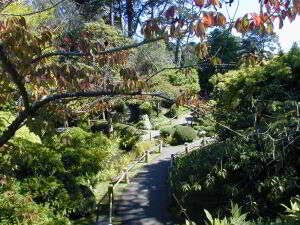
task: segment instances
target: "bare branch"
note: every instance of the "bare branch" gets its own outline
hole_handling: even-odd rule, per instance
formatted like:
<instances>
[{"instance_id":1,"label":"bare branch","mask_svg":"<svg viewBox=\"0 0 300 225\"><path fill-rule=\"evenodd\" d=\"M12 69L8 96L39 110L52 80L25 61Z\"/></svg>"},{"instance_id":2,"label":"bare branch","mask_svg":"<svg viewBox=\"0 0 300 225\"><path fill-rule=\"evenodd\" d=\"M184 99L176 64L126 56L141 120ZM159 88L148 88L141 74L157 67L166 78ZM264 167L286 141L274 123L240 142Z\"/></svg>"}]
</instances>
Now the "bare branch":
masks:
<instances>
[{"instance_id":1,"label":"bare branch","mask_svg":"<svg viewBox=\"0 0 300 225\"><path fill-rule=\"evenodd\" d=\"M94 97L111 96L144 96L157 97L162 98L175 104L175 100L170 98L166 96L162 93L148 93L142 92L122 93L118 92L98 91L88 91L86 92L79 92L67 93L55 94L44 97L42 99L35 102L27 109L21 111L17 117L7 128L0 137L0 147L4 146L15 134L18 129L23 125L30 116L34 115L37 111L48 103L64 99L74 100L75 99Z\"/></svg>"},{"instance_id":2,"label":"bare branch","mask_svg":"<svg viewBox=\"0 0 300 225\"><path fill-rule=\"evenodd\" d=\"M15 1L13 0L9 0L5 1L2 1L0 4L0 11L2 11L7 7Z\"/></svg>"},{"instance_id":3,"label":"bare branch","mask_svg":"<svg viewBox=\"0 0 300 225\"><path fill-rule=\"evenodd\" d=\"M22 97L24 104L25 108L29 109L29 99L27 91L24 84L22 76L20 75L15 66L8 58L3 45L1 43L0 46L0 61L2 61L2 65L5 72L6 72L11 76L12 80L17 87L19 92Z\"/></svg>"},{"instance_id":4,"label":"bare branch","mask_svg":"<svg viewBox=\"0 0 300 225\"><path fill-rule=\"evenodd\" d=\"M155 42L161 40L165 38L166 37L163 36L159 37L151 39L147 39L141 42L136 43L128 45L117 47L113 48L98 52L93 53L95 55L102 55L119 52L123 51L128 50L139 47L146 44ZM75 52L59 51L55 51L53 52L49 52L42 55L32 60L32 63L36 63L42 60L43 59L56 56L63 56L70 57L75 56L73 57L89 56L92 54L91 53Z\"/></svg>"},{"instance_id":5,"label":"bare branch","mask_svg":"<svg viewBox=\"0 0 300 225\"><path fill-rule=\"evenodd\" d=\"M48 7L37 11L21 14L15 14L11 13L13 14L7 13L0 13L0 16L7 16L11 17L18 16L31 16L37 14L42 13L46 11L50 10L56 7L66 1L67 0L62 0Z\"/></svg>"},{"instance_id":6,"label":"bare branch","mask_svg":"<svg viewBox=\"0 0 300 225\"><path fill-rule=\"evenodd\" d=\"M163 68L152 74L144 81L147 82L148 82L153 78L158 75L162 72L166 70L178 70L190 68L200 69L204 67L205 66L210 65L207 63L202 63L200 64L195 64L183 66L171 67L167 67ZM235 66L235 64L214 64L214 65L216 68L221 67L227 67L225 66L231 67Z\"/></svg>"}]
</instances>

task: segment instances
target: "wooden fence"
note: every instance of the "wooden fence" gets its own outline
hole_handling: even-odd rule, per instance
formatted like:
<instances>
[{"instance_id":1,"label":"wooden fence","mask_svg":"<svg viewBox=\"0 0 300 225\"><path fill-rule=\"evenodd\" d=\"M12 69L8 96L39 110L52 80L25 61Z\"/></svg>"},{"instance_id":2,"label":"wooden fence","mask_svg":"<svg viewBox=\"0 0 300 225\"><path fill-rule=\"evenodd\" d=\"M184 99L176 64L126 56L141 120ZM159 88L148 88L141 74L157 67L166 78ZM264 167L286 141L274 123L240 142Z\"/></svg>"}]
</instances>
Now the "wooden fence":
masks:
<instances>
[{"instance_id":1,"label":"wooden fence","mask_svg":"<svg viewBox=\"0 0 300 225\"><path fill-rule=\"evenodd\" d=\"M114 207L114 194L115 190L120 183L122 182L128 184L130 183L130 179L129 172L131 171L138 165L142 162L147 163L149 163L149 159L151 154L156 153L161 153L163 144L161 140L159 140L159 144L154 146L150 149L145 151L145 153L126 168L115 178L113 182L111 182L106 193L100 200L98 204L98 206L96 218L96 224L98 223L99 219L99 215L100 211L101 203L105 202L108 203L108 212L107 223L108 225L112 225L113 221ZM152 134L150 131L149 135L149 139L152 140Z\"/></svg>"},{"instance_id":2,"label":"wooden fence","mask_svg":"<svg viewBox=\"0 0 300 225\"><path fill-rule=\"evenodd\" d=\"M105 195L101 199L98 204L97 214L96 219L96 224L98 223L99 219L100 208L101 203L105 202L108 204L108 208L107 223L104 224L113 225L114 207L114 193L118 185L122 182L128 184L130 183L130 179L129 172L131 171L138 165L142 162L145 163L149 163L149 159L151 154L156 153L162 153L163 144L161 140L159 140L159 144L144 152L145 153L126 168L119 174L109 186L107 191ZM169 179L171 183L172 170L175 162L175 158L181 155L188 154L189 152L202 147L206 146L211 143L213 139L207 139L203 138L199 143L189 144L185 144L185 151L181 153L173 154L171 156L171 160L169 170ZM180 207L182 207L183 213L184 210L175 194L171 193L172 196ZM153 137L150 131L150 141ZM186 217L189 221L188 215ZM172 185L170 182L170 188Z\"/></svg>"}]
</instances>

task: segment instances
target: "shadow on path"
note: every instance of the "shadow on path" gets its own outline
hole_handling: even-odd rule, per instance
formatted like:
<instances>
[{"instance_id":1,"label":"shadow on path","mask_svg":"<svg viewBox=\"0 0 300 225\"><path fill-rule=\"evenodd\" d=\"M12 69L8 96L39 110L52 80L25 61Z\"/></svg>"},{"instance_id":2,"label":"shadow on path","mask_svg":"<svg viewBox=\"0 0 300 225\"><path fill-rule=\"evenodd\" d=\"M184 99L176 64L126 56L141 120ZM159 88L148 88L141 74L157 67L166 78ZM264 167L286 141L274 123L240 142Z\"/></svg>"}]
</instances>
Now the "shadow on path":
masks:
<instances>
[{"instance_id":1,"label":"shadow on path","mask_svg":"<svg viewBox=\"0 0 300 225\"><path fill-rule=\"evenodd\" d=\"M169 168L171 154L184 150L184 146L177 146L175 147L170 147L164 148L162 155L150 164L145 166L131 181L131 184L123 191L121 196L116 201L116 215L122 219L122 225L172 225L171 217L168 211L169 200L168 183L168 166Z\"/></svg>"}]
</instances>

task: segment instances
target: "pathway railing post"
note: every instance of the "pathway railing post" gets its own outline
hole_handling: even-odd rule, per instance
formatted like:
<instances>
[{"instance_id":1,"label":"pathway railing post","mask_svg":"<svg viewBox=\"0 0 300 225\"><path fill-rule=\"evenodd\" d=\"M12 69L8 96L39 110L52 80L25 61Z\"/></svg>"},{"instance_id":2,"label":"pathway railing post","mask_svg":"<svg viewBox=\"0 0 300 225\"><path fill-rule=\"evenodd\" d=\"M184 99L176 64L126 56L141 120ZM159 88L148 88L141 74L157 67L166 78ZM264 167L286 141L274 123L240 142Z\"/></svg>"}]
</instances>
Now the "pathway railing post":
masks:
<instances>
[{"instance_id":1,"label":"pathway railing post","mask_svg":"<svg viewBox=\"0 0 300 225\"><path fill-rule=\"evenodd\" d=\"M152 141L152 132L150 130L149 135L149 140Z\"/></svg>"},{"instance_id":2,"label":"pathway railing post","mask_svg":"<svg viewBox=\"0 0 300 225\"><path fill-rule=\"evenodd\" d=\"M109 212L108 225L112 225L113 209L113 187L111 184L108 188L109 202Z\"/></svg>"},{"instance_id":3,"label":"pathway railing post","mask_svg":"<svg viewBox=\"0 0 300 225\"><path fill-rule=\"evenodd\" d=\"M171 163L170 167L171 171L172 171L174 164L175 155L173 154L171 154Z\"/></svg>"},{"instance_id":4,"label":"pathway railing post","mask_svg":"<svg viewBox=\"0 0 300 225\"><path fill-rule=\"evenodd\" d=\"M146 151L145 159L145 163L149 163L149 150Z\"/></svg>"},{"instance_id":5,"label":"pathway railing post","mask_svg":"<svg viewBox=\"0 0 300 225\"><path fill-rule=\"evenodd\" d=\"M202 148L205 144L205 138L202 138L201 142Z\"/></svg>"},{"instance_id":6,"label":"pathway railing post","mask_svg":"<svg viewBox=\"0 0 300 225\"><path fill-rule=\"evenodd\" d=\"M125 177L125 183L128 184L130 183L129 175L129 171L128 170L124 170L125 175L124 179Z\"/></svg>"},{"instance_id":7,"label":"pathway railing post","mask_svg":"<svg viewBox=\"0 0 300 225\"><path fill-rule=\"evenodd\" d=\"M185 153L188 154L189 150L189 144L187 143L185 143Z\"/></svg>"},{"instance_id":8,"label":"pathway railing post","mask_svg":"<svg viewBox=\"0 0 300 225\"><path fill-rule=\"evenodd\" d=\"M163 152L162 151L163 143L161 139L159 142L159 153Z\"/></svg>"}]
</instances>

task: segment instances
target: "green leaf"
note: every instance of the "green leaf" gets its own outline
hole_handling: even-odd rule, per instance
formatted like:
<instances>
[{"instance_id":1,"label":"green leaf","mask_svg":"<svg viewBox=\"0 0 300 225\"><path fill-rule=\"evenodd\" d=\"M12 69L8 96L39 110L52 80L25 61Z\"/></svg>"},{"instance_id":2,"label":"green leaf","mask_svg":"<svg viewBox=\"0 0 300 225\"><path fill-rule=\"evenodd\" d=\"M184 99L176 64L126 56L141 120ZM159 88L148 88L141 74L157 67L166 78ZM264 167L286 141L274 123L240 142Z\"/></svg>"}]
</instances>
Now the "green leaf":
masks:
<instances>
[{"instance_id":1,"label":"green leaf","mask_svg":"<svg viewBox=\"0 0 300 225\"><path fill-rule=\"evenodd\" d=\"M209 210L208 212L205 208L204 211L208 220L213 224L214 221L212 216L209 212Z\"/></svg>"}]
</instances>

